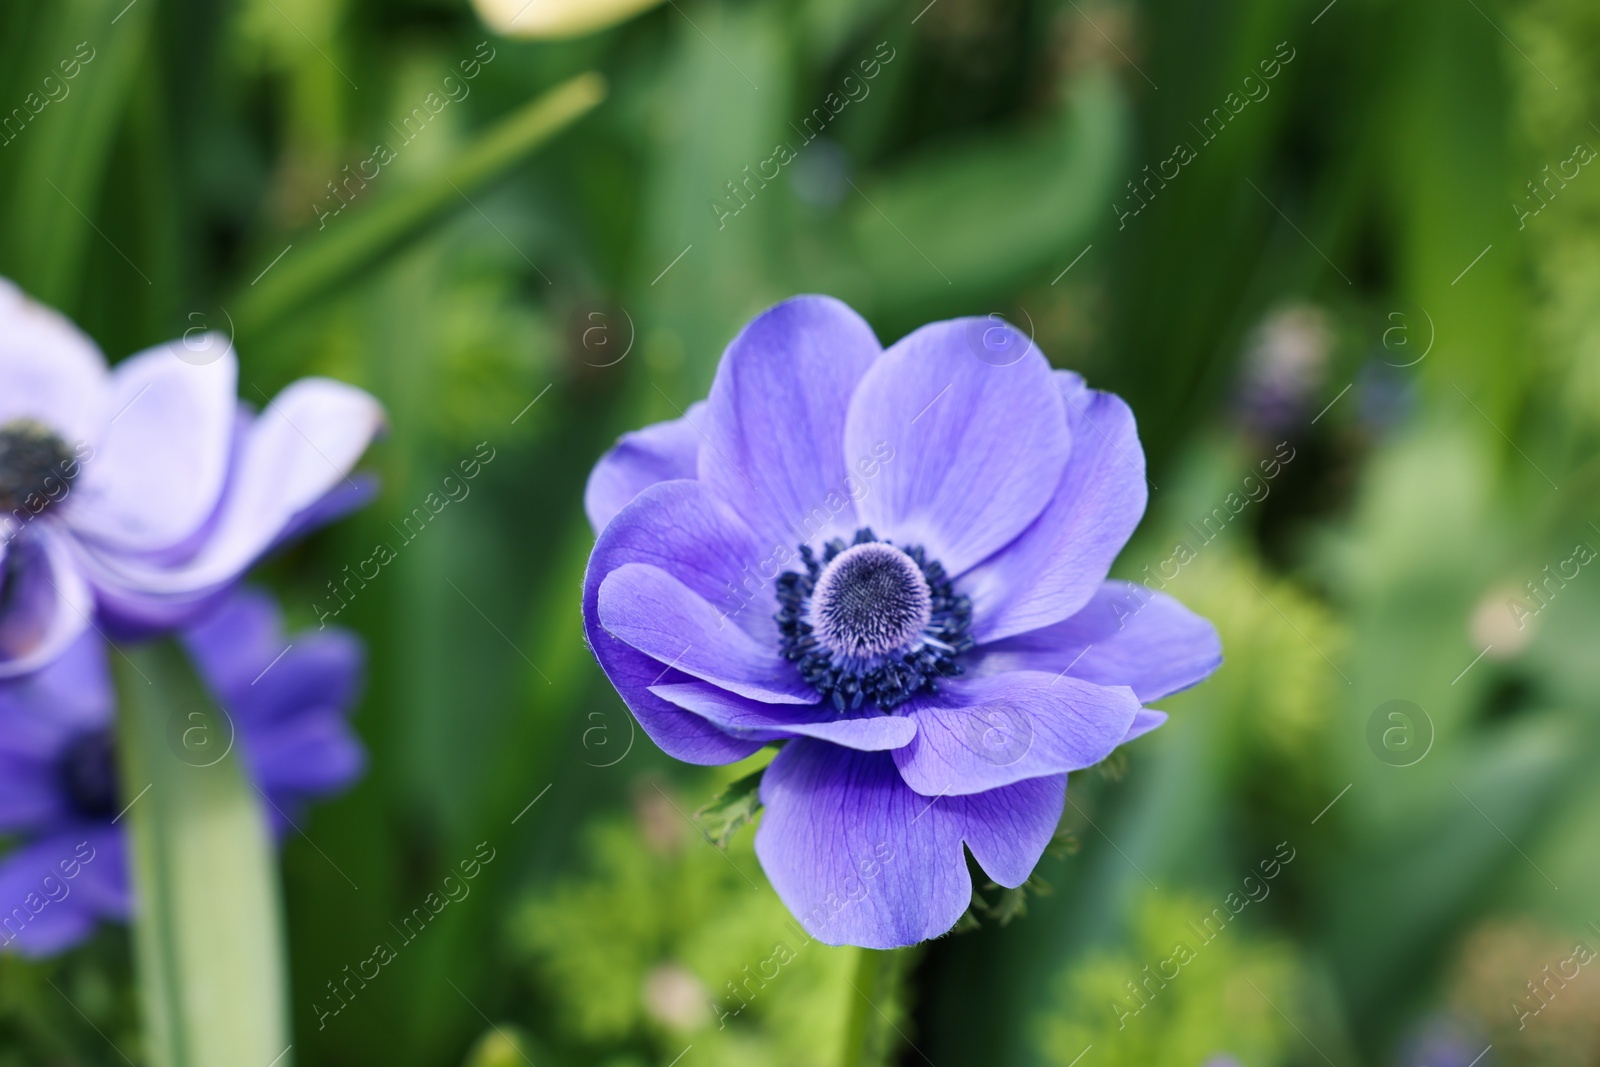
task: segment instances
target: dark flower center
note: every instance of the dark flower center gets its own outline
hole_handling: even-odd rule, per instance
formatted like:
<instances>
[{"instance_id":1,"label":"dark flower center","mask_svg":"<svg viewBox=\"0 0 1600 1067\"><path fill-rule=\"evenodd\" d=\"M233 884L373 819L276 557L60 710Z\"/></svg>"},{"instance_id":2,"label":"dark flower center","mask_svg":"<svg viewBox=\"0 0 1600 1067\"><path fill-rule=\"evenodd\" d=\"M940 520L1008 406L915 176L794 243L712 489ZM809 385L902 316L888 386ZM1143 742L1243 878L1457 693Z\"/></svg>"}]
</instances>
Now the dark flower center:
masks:
<instances>
[{"instance_id":1,"label":"dark flower center","mask_svg":"<svg viewBox=\"0 0 1600 1067\"><path fill-rule=\"evenodd\" d=\"M110 819L115 813L120 790L120 777L116 766L114 737L111 730L105 729L82 734L71 741L61 755L57 768L58 781L74 814L89 820Z\"/></svg>"},{"instance_id":2,"label":"dark flower center","mask_svg":"<svg viewBox=\"0 0 1600 1067\"><path fill-rule=\"evenodd\" d=\"M786 572L777 578L778 620L784 656L798 665L803 677L840 711L856 709L868 700L886 712L921 691L936 691L938 679L963 673L955 656L971 647L969 598L956 595L940 563L928 560L920 545L903 548L877 539L869 529L858 530L850 546L838 538L825 544L820 560L808 545L798 546L806 572Z\"/></svg>"},{"instance_id":3,"label":"dark flower center","mask_svg":"<svg viewBox=\"0 0 1600 1067\"><path fill-rule=\"evenodd\" d=\"M11 512L24 508L34 513L40 512L49 503L60 498L70 485L77 472L73 453L62 439L42 424L26 419L18 419L0 426L0 511Z\"/></svg>"}]
</instances>

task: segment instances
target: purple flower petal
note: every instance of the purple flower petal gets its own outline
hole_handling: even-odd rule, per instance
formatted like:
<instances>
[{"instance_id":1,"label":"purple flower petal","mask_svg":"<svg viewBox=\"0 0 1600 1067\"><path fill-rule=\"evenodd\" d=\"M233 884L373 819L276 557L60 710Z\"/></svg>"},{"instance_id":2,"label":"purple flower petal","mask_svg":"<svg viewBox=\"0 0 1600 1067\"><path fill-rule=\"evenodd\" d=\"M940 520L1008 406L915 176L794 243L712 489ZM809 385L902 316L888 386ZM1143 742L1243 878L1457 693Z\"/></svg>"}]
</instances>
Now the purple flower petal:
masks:
<instances>
[{"instance_id":1,"label":"purple flower petal","mask_svg":"<svg viewBox=\"0 0 1600 1067\"><path fill-rule=\"evenodd\" d=\"M84 824L65 828L20 847L0 858L0 937L0 948L32 958L47 957L71 947L87 937L101 919L126 919L131 905L126 869L124 838L120 829L108 825Z\"/></svg>"},{"instance_id":2,"label":"purple flower petal","mask_svg":"<svg viewBox=\"0 0 1600 1067\"><path fill-rule=\"evenodd\" d=\"M51 522L37 522L6 548L5 566L0 569L0 679L13 678L44 666L61 654L89 627L94 604L92 595L74 562L67 538Z\"/></svg>"},{"instance_id":3,"label":"purple flower petal","mask_svg":"<svg viewBox=\"0 0 1600 1067\"><path fill-rule=\"evenodd\" d=\"M887 754L858 752L809 738L787 744L766 770L760 790L765 809L754 841L758 857L780 898L812 935L823 942L885 949L909 945L942 934L953 926L971 902L971 883L962 846L965 839L988 874L1006 886L1020 884L1037 861L1060 819L1065 776L1019 783L976 797L925 798L907 788Z\"/></svg>"},{"instance_id":4,"label":"purple flower petal","mask_svg":"<svg viewBox=\"0 0 1600 1067\"><path fill-rule=\"evenodd\" d=\"M759 558L751 532L700 482L674 480L649 487L607 524L598 539L585 576L583 612L586 636L600 665L649 736L669 755L694 764L720 764L742 759L759 749L762 743L733 738L706 721L649 692L649 686L690 680L687 674L670 669L608 633L598 622L600 584L613 569L637 561L666 568L694 591L720 605L740 626L765 627L775 634L764 591L766 573L777 574L775 557ZM752 567L762 578L750 579Z\"/></svg>"},{"instance_id":5,"label":"purple flower petal","mask_svg":"<svg viewBox=\"0 0 1600 1067\"><path fill-rule=\"evenodd\" d=\"M854 466L861 461L872 462L871 452L846 449L844 427L853 392L882 350L869 326L850 308L831 297L809 296L788 300L759 315L731 342L720 364L709 396L709 426L701 426L710 441L699 452L699 477L737 509L767 552L854 531L858 522L851 494L865 484Z\"/></svg>"},{"instance_id":6,"label":"purple flower petal","mask_svg":"<svg viewBox=\"0 0 1600 1067\"><path fill-rule=\"evenodd\" d=\"M1017 671L1067 672L1072 676L1106 686L1125 685L1133 689L1141 702L1152 702L1202 681L1221 664L1221 642L1212 624L1171 597L1133 582L1107 581L1081 610L1062 622L982 646L969 670L976 676Z\"/></svg>"},{"instance_id":7,"label":"purple flower petal","mask_svg":"<svg viewBox=\"0 0 1600 1067\"><path fill-rule=\"evenodd\" d=\"M628 509L628 523L600 537L591 566L603 567L599 577L626 563L644 563L662 568L715 607L717 613L768 647L777 648L778 631L772 616L776 605L775 578L798 553L788 548L764 551L744 521L703 483L676 480L649 487L635 502L640 506Z\"/></svg>"},{"instance_id":8,"label":"purple flower petal","mask_svg":"<svg viewBox=\"0 0 1600 1067\"><path fill-rule=\"evenodd\" d=\"M248 693L254 681L290 644L283 636L282 614L273 598L259 590L245 588L234 591L219 608L183 633L183 640L202 678L216 695L231 703Z\"/></svg>"},{"instance_id":9,"label":"purple flower petal","mask_svg":"<svg viewBox=\"0 0 1600 1067\"><path fill-rule=\"evenodd\" d=\"M1048 506L1019 538L966 574L960 586L973 602L974 635L980 644L1055 623L1077 611L1095 593L1142 516L1147 500L1144 457L1132 412L1121 399L1111 394L1087 389L1076 374L1056 371L1052 379L1065 400L1073 452Z\"/></svg>"},{"instance_id":10,"label":"purple flower petal","mask_svg":"<svg viewBox=\"0 0 1600 1067\"><path fill-rule=\"evenodd\" d=\"M80 842L59 833L25 845L0 858L0 935L0 948L30 958L42 958L62 952L88 937L99 919L93 910L84 906L83 897L73 893L74 883L61 880L58 862L73 862L73 847ZM47 896L46 884L58 897L64 889L68 895L56 901Z\"/></svg>"},{"instance_id":11,"label":"purple flower petal","mask_svg":"<svg viewBox=\"0 0 1600 1067\"><path fill-rule=\"evenodd\" d=\"M107 410L110 402L105 360L94 343L60 314L29 299L11 282L0 277L0 425L22 419L36 421L55 431L70 447L95 443L105 421L116 413Z\"/></svg>"},{"instance_id":12,"label":"purple flower petal","mask_svg":"<svg viewBox=\"0 0 1600 1067\"><path fill-rule=\"evenodd\" d=\"M380 486L377 478L367 473L357 471L344 481L335 486L315 503L297 513L291 521L281 530L268 551L298 538L308 532L338 520L370 503L378 494Z\"/></svg>"},{"instance_id":13,"label":"purple flower petal","mask_svg":"<svg viewBox=\"0 0 1600 1067\"><path fill-rule=\"evenodd\" d=\"M652 687L650 691L706 719L733 736L765 742L806 735L862 751L880 751L903 747L910 742L916 731L915 723L906 717L871 711L842 716L829 705L772 704L749 700L704 681Z\"/></svg>"},{"instance_id":14,"label":"purple flower petal","mask_svg":"<svg viewBox=\"0 0 1600 1067\"><path fill-rule=\"evenodd\" d=\"M284 636L281 613L272 597L247 589L236 592L210 617L184 634L184 641L204 682L231 716L250 775L275 804L286 805L303 796L328 794L349 785L365 767L365 753L348 725L346 713L358 697L365 657L359 641L341 630L316 631Z\"/></svg>"},{"instance_id":15,"label":"purple flower petal","mask_svg":"<svg viewBox=\"0 0 1600 1067\"><path fill-rule=\"evenodd\" d=\"M14 733L0 749L0 832L31 832L58 823L67 812L58 785L59 774L53 759L41 758L29 750L46 745L57 746L61 743L60 727L42 721L20 722L9 716L0 716L0 727ZM53 747L49 755L53 757L56 753Z\"/></svg>"},{"instance_id":16,"label":"purple flower petal","mask_svg":"<svg viewBox=\"0 0 1600 1067\"><path fill-rule=\"evenodd\" d=\"M1103 687L1068 676L1029 671L945 683L939 693L914 700L905 713L917 722L917 735L909 745L894 752L894 760L910 789L929 796L967 795L1028 779L1084 768L1103 760L1126 736L1140 706L1132 691L1123 687Z\"/></svg>"},{"instance_id":17,"label":"purple flower petal","mask_svg":"<svg viewBox=\"0 0 1600 1067\"><path fill-rule=\"evenodd\" d=\"M363 645L354 635L337 629L321 632L311 631L280 639L281 647L272 657L255 663L256 674L242 687L235 685L227 698L236 715L250 723L265 727L307 709L351 709L359 699L366 662Z\"/></svg>"},{"instance_id":18,"label":"purple flower petal","mask_svg":"<svg viewBox=\"0 0 1600 1067\"><path fill-rule=\"evenodd\" d=\"M106 727L112 720L113 699L102 639L91 631L87 631L61 655L37 672L0 684L0 832L36 832L70 817L57 766L63 747L74 735Z\"/></svg>"},{"instance_id":19,"label":"purple flower petal","mask_svg":"<svg viewBox=\"0 0 1600 1067\"><path fill-rule=\"evenodd\" d=\"M59 729L88 730L108 725L112 721L114 702L105 644L92 630L85 630L66 650L37 672L0 684L0 717L12 725L0 730L0 746L6 745L21 727L14 724L27 720L42 720Z\"/></svg>"},{"instance_id":20,"label":"purple flower petal","mask_svg":"<svg viewBox=\"0 0 1600 1067\"><path fill-rule=\"evenodd\" d=\"M176 355L180 341L154 348L119 363L112 373L112 415L93 457L83 463L81 477L63 506L73 531L128 552L152 552L178 544L197 530L215 509L227 476L236 415L237 362L232 348L224 339L214 338L220 354L211 362L194 366Z\"/></svg>"},{"instance_id":21,"label":"purple flower petal","mask_svg":"<svg viewBox=\"0 0 1600 1067\"><path fill-rule=\"evenodd\" d=\"M1168 719L1167 713L1155 709L1141 708L1121 743L1125 744L1152 731L1165 723Z\"/></svg>"},{"instance_id":22,"label":"purple flower petal","mask_svg":"<svg viewBox=\"0 0 1600 1067\"><path fill-rule=\"evenodd\" d=\"M655 424L624 435L596 464L587 482L584 498L585 511L597 535L618 512L649 486L664 481L696 478L697 458L707 420L706 403L702 401L691 405L682 418Z\"/></svg>"},{"instance_id":23,"label":"purple flower petal","mask_svg":"<svg viewBox=\"0 0 1600 1067\"><path fill-rule=\"evenodd\" d=\"M779 656L772 645L763 643L736 626L731 626L713 605L663 569L643 563L628 563L609 572L599 588L598 619L607 632L665 665L756 700L778 703L815 703L818 694L802 679L793 664Z\"/></svg>"},{"instance_id":24,"label":"purple flower petal","mask_svg":"<svg viewBox=\"0 0 1600 1067\"><path fill-rule=\"evenodd\" d=\"M852 944L881 949L907 945L939 935L953 926L970 902L971 885L962 848L960 815L937 807L943 802L918 796L904 785L887 755L857 752L806 738L789 743L766 769L760 789L764 810L754 843L759 860L780 898L812 935L827 944Z\"/></svg>"},{"instance_id":25,"label":"purple flower petal","mask_svg":"<svg viewBox=\"0 0 1600 1067\"><path fill-rule=\"evenodd\" d=\"M215 592L241 575L305 509L313 507L343 481L384 423L382 410L372 397L360 390L328 379L303 379L286 388L251 425L234 474L223 497L213 533L190 561L168 567L98 550L87 553L95 586L115 599L119 613L136 616L142 601L149 603L152 620L161 625L171 624L171 602L186 603Z\"/></svg>"},{"instance_id":26,"label":"purple flower petal","mask_svg":"<svg viewBox=\"0 0 1600 1067\"><path fill-rule=\"evenodd\" d=\"M1009 786L970 796L942 798L938 804L958 807L965 815L965 840L975 859L992 880L1005 887L1014 888L1023 884L1031 874L1056 831L1062 814L1068 781L1066 773L1021 781Z\"/></svg>"},{"instance_id":27,"label":"purple flower petal","mask_svg":"<svg viewBox=\"0 0 1600 1067\"><path fill-rule=\"evenodd\" d=\"M1069 457L1070 439L1061 395L1052 387L1049 366L1039 351L1009 328L985 319L964 319L927 325L893 345L868 371L851 401L844 438L846 455L869 455L886 443L894 452L856 506L862 524L899 543L921 543L950 575L959 575L1021 534L1049 503ZM984 335L1002 329L1020 355L1008 355L1004 364L981 357Z\"/></svg>"},{"instance_id":28,"label":"purple flower petal","mask_svg":"<svg viewBox=\"0 0 1600 1067\"><path fill-rule=\"evenodd\" d=\"M239 590L202 623L187 630L183 639L203 679L246 729L264 729L284 718L307 712L349 708L357 702L366 660L361 642L343 629L313 630L286 637L283 631L281 613L272 597L255 589Z\"/></svg>"},{"instance_id":29,"label":"purple flower petal","mask_svg":"<svg viewBox=\"0 0 1600 1067\"><path fill-rule=\"evenodd\" d=\"M269 724L252 724L243 719L237 724L242 754L253 780L276 805L288 805L307 797L322 796L340 791L360 777L367 763L364 750L349 728L343 711L337 705L323 704L299 708Z\"/></svg>"},{"instance_id":30,"label":"purple flower petal","mask_svg":"<svg viewBox=\"0 0 1600 1067\"><path fill-rule=\"evenodd\" d=\"M131 914L132 896L128 877L127 841L122 827L107 824L85 824L81 833L77 834L77 855L83 865L77 881L77 892L82 894L84 905L103 918L124 921ZM85 859L84 844L92 851L92 858Z\"/></svg>"}]
</instances>

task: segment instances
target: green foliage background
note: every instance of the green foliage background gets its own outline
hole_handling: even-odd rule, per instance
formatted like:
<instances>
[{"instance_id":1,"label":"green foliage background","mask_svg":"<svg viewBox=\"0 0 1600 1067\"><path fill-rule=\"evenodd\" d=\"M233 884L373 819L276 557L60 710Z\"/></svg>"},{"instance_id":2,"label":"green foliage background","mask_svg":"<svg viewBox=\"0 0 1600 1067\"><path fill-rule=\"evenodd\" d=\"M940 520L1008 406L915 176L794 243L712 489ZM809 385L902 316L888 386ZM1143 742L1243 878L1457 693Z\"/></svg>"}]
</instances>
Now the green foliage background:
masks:
<instances>
[{"instance_id":1,"label":"green foliage background","mask_svg":"<svg viewBox=\"0 0 1600 1067\"><path fill-rule=\"evenodd\" d=\"M1020 919L984 921L902 960L881 991L883 1062L1003 1065L1408 1063L1430 1039L1491 1063L1600 1064L1597 987L1575 981L1521 1033L1512 1002L1599 923L1600 576L1526 589L1600 534L1600 177L1547 178L1580 144L1600 146L1600 12L1583 0L1238 0L1231 4L1049 0L677 0L597 35L557 44L496 38L463 0L5 0L0 5L0 110L28 109L0 146L0 273L72 315L114 359L204 325L236 336L245 400L259 404L296 376L327 373L370 389L388 406L392 430L368 461L383 483L375 505L275 560L262 574L305 626L336 582L483 444L494 460L338 617L371 646L371 681L357 724L373 758L364 782L313 816L283 854L299 1064L840 1064L859 953L798 944L741 831L725 854L698 841L687 815L748 767L710 773L668 762L635 729L583 646L577 605L590 534L580 500L590 465L620 431L675 415L704 394L722 347L749 316L796 291L826 291L857 306L887 342L929 319L995 312L1028 329L1051 359L1130 400L1151 460L1151 509L1117 571L1134 580L1195 545L1168 589L1218 623L1228 661L1211 682L1162 704L1173 720L1105 769L1075 776L1062 832L1075 846L1046 859ZM46 964L0 958L0 1064L111 1064L141 1057L127 933L106 929L88 947ZM1108 1003L1283 842L1298 858L1127 1030ZM1264 319L1310 307L1327 334L1289 422L1270 431L1243 401ZM483 841L497 852L473 887L335 1018L314 1005ZM867 60L890 52L869 88L741 208L730 189ZM494 58L336 214L329 186L366 160L484 42ZM1418 763L1393 767L1369 742L1369 718L1391 699L1420 706L1432 741ZM1194 533L1283 440L1296 458L1214 539ZM732 1022L710 1006L783 943L797 953ZM1198 127L1272 57L1294 54L1210 141ZM63 97L32 113L28 97L83 43L93 53ZM1180 141L1199 149L1170 182L1143 184Z\"/></svg>"}]
</instances>

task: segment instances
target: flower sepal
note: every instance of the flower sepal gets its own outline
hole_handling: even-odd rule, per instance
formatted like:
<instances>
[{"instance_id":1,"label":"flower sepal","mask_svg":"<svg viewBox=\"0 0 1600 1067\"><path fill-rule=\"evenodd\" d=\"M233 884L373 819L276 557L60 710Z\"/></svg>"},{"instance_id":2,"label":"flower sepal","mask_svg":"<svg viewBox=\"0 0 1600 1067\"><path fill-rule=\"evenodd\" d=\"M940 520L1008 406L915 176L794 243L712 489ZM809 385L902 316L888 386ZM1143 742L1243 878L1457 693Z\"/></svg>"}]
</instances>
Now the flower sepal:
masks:
<instances>
[{"instance_id":1,"label":"flower sepal","mask_svg":"<svg viewBox=\"0 0 1600 1067\"><path fill-rule=\"evenodd\" d=\"M735 833L743 826L753 821L762 804L760 798L760 786L766 768L764 767L734 781L693 814L693 822L709 842L725 850Z\"/></svg>"}]
</instances>

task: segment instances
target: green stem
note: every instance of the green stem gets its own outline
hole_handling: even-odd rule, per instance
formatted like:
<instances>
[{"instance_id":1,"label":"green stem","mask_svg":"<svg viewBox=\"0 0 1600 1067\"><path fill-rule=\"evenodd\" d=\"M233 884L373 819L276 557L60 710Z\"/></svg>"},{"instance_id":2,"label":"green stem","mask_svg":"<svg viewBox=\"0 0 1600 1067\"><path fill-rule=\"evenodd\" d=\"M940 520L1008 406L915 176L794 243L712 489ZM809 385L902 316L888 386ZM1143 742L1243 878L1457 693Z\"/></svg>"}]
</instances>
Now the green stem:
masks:
<instances>
[{"instance_id":1,"label":"green stem","mask_svg":"<svg viewBox=\"0 0 1600 1067\"><path fill-rule=\"evenodd\" d=\"M850 1016L845 1023L845 1050L838 1060L838 1067L864 1067L871 1062L867 1054L867 1037L872 1029L869 1017L872 1012L872 1002L878 993L878 953L871 949L856 949L856 976L850 994Z\"/></svg>"},{"instance_id":2,"label":"green stem","mask_svg":"<svg viewBox=\"0 0 1600 1067\"><path fill-rule=\"evenodd\" d=\"M154 1067L207 1067L218 1064L291 1065L286 976L276 860L260 801L240 766L235 733L227 715L210 700L183 653L173 642L158 642L115 656L124 805L134 897L133 935L148 1059Z\"/></svg>"},{"instance_id":3,"label":"green stem","mask_svg":"<svg viewBox=\"0 0 1600 1067\"><path fill-rule=\"evenodd\" d=\"M473 207L468 194L502 175L602 101L606 92L605 78L592 71L575 77L544 93L474 141L427 182L373 203L343 225L329 227L325 239L309 228L291 243L305 246L295 258L274 270L271 262L251 284L242 287L233 303L235 320L241 333L262 332L312 301L365 274L387 254L449 212Z\"/></svg>"},{"instance_id":4,"label":"green stem","mask_svg":"<svg viewBox=\"0 0 1600 1067\"><path fill-rule=\"evenodd\" d=\"M890 1059L899 1030L894 1029L894 1018L901 1008L901 978L906 972L910 959L906 949L892 949L882 953L872 949L856 949L856 974L850 994L850 1015L845 1025L845 1048L838 1060L839 1067L883 1067Z\"/></svg>"}]
</instances>

